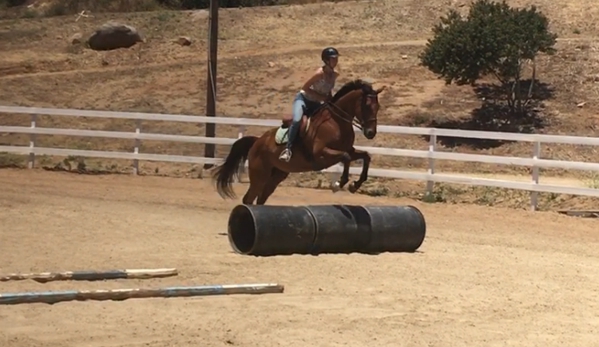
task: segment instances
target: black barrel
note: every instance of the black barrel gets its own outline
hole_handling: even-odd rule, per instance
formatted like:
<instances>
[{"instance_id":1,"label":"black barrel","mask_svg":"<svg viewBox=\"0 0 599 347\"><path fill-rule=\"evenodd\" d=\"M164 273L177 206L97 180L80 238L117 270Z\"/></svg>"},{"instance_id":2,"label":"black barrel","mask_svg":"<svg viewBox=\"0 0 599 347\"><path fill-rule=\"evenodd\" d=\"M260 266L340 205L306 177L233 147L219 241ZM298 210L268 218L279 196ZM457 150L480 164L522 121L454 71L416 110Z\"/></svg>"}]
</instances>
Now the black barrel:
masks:
<instances>
[{"instance_id":1,"label":"black barrel","mask_svg":"<svg viewBox=\"0 0 599 347\"><path fill-rule=\"evenodd\" d=\"M265 256L272 255L285 255L297 253L302 254L311 253L316 233L316 227L312 215L305 207L297 206L251 205L238 205L231 212L228 223L228 238L233 249L240 254Z\"/></svg>"},{"instance_id":2,"label":"black barrel","mask_svg":"<svg viewBox=\"0 0 599 347\"><path fill-rule=\"evenodd\" d=\"M345 253L415 252L422 244L426 233L426 224L423 214L414 206L371 206L337 205L282 206L268 205L237 205L229 215L228 230L229 242L236 253L261 256L297 254Z\"/></svg>"},{"instance_id":3,"label":"black barrel","mask_svg":"<svg viewBox=\"0 0 599 347\"><path fill-rule=\"evenodd\" d=\"M346 253L359 252L365 249L368 245L370 241L370 227L367 220L363 219L364 214L354 212L359 207L346 205L310 205L305 208L310 211L314 219L316 226L316 236L311 254L328 253Z\"/></svg>"},{"instance_id":4,"label":"black barrel","mask_svg":"<svg viewBox=\"0 0 599 347\"><path fill-rule=\"evenodd\" d=\"M361 217L370 219L370 243L365 251L370 253L389 252L414 252L421 246L425 238L426 232L426 224L424 216L418 208L409 205L407 206L362 206L363 211L370 217Z\"/></svg>"}]
</instances>

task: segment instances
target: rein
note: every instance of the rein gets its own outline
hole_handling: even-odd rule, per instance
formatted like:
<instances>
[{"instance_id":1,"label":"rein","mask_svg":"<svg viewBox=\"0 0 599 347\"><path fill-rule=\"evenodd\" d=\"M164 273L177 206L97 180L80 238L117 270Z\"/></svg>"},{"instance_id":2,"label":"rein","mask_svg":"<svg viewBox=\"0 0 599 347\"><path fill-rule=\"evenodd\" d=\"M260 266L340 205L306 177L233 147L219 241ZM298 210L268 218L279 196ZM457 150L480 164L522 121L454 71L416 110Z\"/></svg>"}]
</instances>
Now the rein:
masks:
<instances>
[{"instance_id":1,"label":"rein","mask_svg":"<svg viewBox=\"0 0 599 347\"><path fill-rule=\"evenodd\" d=\"M332 110L330 110L332 115L346 122L350 123L355 126L361 130L368 124L376 120L374 119L368 119L365 123L362 119L358 121L355 116L352 116L335 104L330 102L327 102L326 106L330 106L340 112L352 119L350 120L342 116L341 116ZM373 101L378 102L378 98L377 94L365 94L364 97L373 99ZM361 110L363 115L366 104L366 100L364 100L362 104L362 108Z\"/></svg>"}]
</instances>

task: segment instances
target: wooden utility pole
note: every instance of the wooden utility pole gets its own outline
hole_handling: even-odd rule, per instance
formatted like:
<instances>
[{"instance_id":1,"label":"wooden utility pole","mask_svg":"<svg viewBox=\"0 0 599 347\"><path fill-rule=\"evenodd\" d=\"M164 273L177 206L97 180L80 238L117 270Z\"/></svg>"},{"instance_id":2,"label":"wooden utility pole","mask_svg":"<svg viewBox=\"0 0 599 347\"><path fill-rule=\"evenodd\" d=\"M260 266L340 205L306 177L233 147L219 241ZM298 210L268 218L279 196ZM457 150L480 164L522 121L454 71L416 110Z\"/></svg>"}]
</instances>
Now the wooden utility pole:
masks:
<instances>
[{"instance_id":1,"label":"wooden utility pole","mask_svg":"<svg viewBox=\"0 0 599 347\"><path fill-rule=\"evenodd\" d=\"M209 41L208 55L206 101L206 116L211 117L216 117L216 84L217 62L218 25L219 0L210 0L208 41ZM205 144L205 152L204 156L208 158L215 158L215 144ZM215 138L215 123L206 123L205 136ZM205 164L203 169L209 169L214 165L212 164Z\"/></svg>"}]
</instances>

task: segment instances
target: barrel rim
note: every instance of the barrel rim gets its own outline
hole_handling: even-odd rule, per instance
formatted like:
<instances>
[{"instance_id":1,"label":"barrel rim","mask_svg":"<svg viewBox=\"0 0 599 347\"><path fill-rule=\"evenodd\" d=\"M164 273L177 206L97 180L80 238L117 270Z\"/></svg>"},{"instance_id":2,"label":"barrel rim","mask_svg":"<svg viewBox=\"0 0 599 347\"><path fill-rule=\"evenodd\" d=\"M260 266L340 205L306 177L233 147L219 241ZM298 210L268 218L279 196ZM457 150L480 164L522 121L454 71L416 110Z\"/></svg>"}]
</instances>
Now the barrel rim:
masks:
<instances>
[{"instance_id":1,"label":"barrel rim","mask_svg":"<svg viewBox=\"0 0 599 347\"><path fill-rule=\"evenodd\" d=\"M251 208L246 204L237 204L231 211L229 215L228 224L227 222L228 229L227 233L229 242L234 251L239 254L248 255L252 253L254 249L257 237L255 220L255 216ZM251 216L253 232L253 238L251 247L247 251L243 251L238 248L236 242L234 242L234 237L231 231L231 220L236 212L238 210L243 210Z\"/></svg>"},{"instance_id":2,"label":"barrel rim","mask_svg":"<svg viewBox=\"0 0 599 347\"><path fill-rule=\"evenodd\" d=\"M424 215L421 210L417 207L413 205L406 205L404 206L410 207L418 212L418 213L421 217L421 219L423 226L423 230L422 239L418 246L414 251L418 250L424 243L426 239L427 233L427 226L426 219Z\"/></svg>"}]
</instances>

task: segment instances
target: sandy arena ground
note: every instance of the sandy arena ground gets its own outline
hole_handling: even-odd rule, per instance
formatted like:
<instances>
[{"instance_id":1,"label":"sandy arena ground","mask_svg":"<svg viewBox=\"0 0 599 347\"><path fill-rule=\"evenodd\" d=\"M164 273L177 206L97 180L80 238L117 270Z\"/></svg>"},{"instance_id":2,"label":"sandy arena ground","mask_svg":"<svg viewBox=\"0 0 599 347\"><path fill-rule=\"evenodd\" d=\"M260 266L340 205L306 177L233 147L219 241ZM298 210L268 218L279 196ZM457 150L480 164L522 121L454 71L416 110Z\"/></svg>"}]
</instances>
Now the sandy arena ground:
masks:
<instances>
[{"instance_id":1,"label":"sandy arena ground","mask_svg":"<svg viewBox=\"0 0 599 347\"><path fill-rule=\"evenodd\" d=\"M596 346L599 321L597 296L599 256L597 222L541 212L537 213L464 205L428 205L417 202L285 187L275 193L270 204L312 204L338 202L372 204L415 204L427 217L428 235L418 254L287 256L260 259L233 254L224 233L229 210L238 202L221 201L207 180L120 176L84 176L35 170L1 170L0 175L0 265L2 273L90 269L178 267L180 276L156 280L124 280L105 282L69 282L41 284L32 281L2 282L2 292L105 288L119 288L236 283L278 282L285 285L285 293L253 296L222 296L163 299L133 299L120 302L98 301L13 305L0 308L0 345L4 347L123 346L422 346ZM237 185L236 192L242 195L244 187Z\"/></svg>"}]
</instances>

